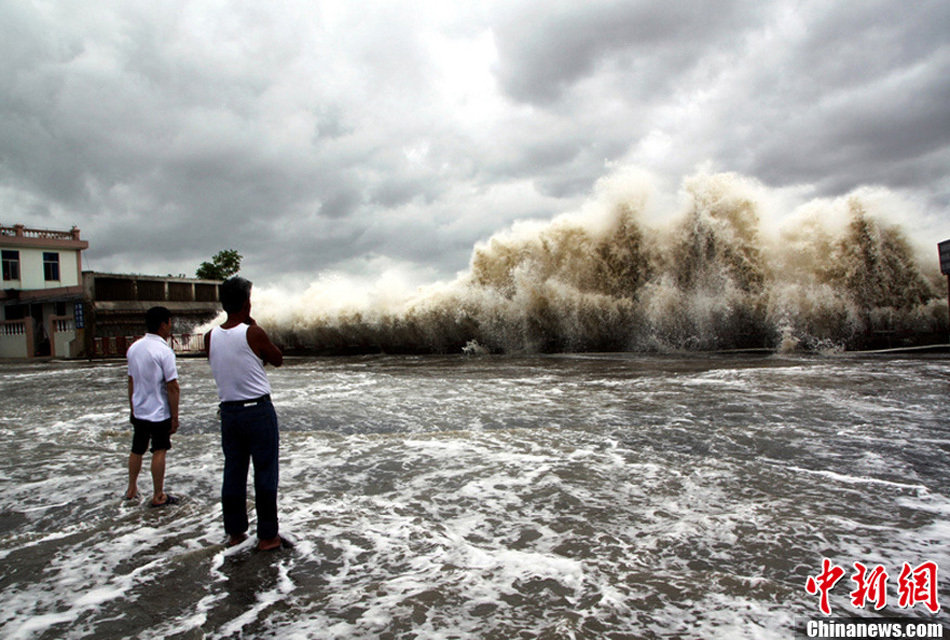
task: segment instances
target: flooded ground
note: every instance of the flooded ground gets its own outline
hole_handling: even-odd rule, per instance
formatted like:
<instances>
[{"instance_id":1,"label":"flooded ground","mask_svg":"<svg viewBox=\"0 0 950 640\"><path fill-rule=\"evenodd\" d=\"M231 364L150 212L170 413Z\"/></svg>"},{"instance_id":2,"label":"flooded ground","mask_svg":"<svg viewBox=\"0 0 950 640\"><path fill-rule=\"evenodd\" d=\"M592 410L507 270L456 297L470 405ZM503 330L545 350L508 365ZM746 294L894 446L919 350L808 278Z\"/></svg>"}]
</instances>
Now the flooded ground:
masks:
<instances>
[{"instance_id":1,"label":"flooded ground","mask_svg":"<svg viewBox=\"0 0 950 640\"><path fill-rule=\"evenodd\" d=\"M184 498L180 506L156 510L122 501L130 440L124 362L5 364L0 380L0 634L7 638L580 638L789 638L819 614L817 596L806 593L805 580L820 573L825 556L849 572L830 593L834 617L883 615L949 623L945 608L934 616L923 603L898 607L900 568L931 562L950 570L950 362L944 357L617 356L386 357L295 359L270 374L281 428L281 527L295 548L262 554L249 543L226 551L218 497L222 467L213 382L205 360L181 360L182 427L169 454L167 489ZM884 567L889 575L886 607L879 612L852 606L853 562ZM140 478L140 491L151 489L147 473ZM941 583L937 596L943 606L948 588Z\"/></svg>"}]
</instances>

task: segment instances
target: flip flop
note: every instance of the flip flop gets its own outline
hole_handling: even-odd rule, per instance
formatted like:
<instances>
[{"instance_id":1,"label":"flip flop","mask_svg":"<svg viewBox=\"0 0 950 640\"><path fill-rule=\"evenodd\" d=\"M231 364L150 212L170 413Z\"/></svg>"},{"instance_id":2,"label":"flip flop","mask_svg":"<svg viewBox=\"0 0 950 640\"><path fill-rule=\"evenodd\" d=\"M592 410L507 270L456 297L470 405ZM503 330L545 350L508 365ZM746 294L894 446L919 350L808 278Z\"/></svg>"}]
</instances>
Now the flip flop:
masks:
<instances>
[{"instance_id":1,"label":"flip flop","mask_svg":"<svg viewBox=\"0 0 950 640\"><path fill-rule=\"evenodd\" d=\"M149 508L157 508L164 507L170 505L175 505L180 502L180 498L173 496L169 494L166 494L166 501L160 503L156 503L150 502Z\"/></svg>"}]
</instances>

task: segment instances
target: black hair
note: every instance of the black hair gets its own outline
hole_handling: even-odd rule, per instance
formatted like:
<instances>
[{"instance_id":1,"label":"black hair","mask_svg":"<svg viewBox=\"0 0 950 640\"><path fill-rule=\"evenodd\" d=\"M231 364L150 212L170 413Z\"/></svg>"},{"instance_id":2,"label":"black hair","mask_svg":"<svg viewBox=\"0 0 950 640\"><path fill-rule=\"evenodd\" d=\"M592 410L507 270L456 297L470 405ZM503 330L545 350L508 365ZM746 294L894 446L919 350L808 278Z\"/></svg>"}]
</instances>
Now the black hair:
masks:
<instances>
[{"instance_id":1,"label":"black hair","mask_svg":"<svg viewBox=\"0 0 950 640\"><path fill-rule=\"evenodd\" d=\"M220 300L224 311L230 314L240 312L245 304L250 298L252 283L244 278L235 276L223 282L220 287Z\"/></svg>"},{"instance_id":2,"label":"black hair","mask_svg":"<svg viewBox=\"0 0 950 640\"><path fill-rule=\"evenodd\" d=\"M147 310L145 317L146 326L148 333L157 333L162 324L170 320L171 316L170 310L162 306L156 306Z\"/></svg>"}]
</instances>

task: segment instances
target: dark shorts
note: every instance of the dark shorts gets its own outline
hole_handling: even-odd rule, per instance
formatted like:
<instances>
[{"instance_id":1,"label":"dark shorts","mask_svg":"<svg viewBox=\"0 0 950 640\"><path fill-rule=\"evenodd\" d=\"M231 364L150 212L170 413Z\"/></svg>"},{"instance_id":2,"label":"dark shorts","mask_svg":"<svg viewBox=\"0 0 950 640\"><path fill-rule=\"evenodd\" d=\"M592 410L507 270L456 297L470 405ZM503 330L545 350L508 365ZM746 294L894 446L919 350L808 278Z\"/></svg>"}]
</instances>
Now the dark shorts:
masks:
<instances>
[{"instance_id":1,"label":"dark shorts","mask_svg":"<svg viewBox=\"0 0 950 640\"><path fill-rule=\"evenodd\" d=\"M132 417L132 422L134 429L131 453L142 455L147 451L150 440L152 445L151 452L171 449L170 437L171 419L159 422L153 422Z\"/></svg>"}]
</instances>

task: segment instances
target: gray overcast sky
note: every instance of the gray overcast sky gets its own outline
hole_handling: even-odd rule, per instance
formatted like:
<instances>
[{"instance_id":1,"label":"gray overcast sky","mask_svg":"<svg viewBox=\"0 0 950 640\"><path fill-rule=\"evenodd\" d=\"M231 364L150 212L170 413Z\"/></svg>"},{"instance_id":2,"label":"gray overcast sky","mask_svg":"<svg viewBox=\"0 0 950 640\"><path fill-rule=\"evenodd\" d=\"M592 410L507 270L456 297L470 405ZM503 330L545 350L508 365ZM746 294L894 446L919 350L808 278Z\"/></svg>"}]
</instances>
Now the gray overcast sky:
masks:
<instances>
[{"instance_id":1,"label":"gray overcast sky","mask_svg":"<svg viewBox=\"0 0 950 640\"><path fill-rule=\"evenodd\" d=\"M242 2L122 0L82 2L0 0L0 221L47 228L80 227L90 246L85 267L101 271L189 274L219 249L236 248L245 256L243 273L260 283L338 272L368 277L396 266L422 281L450 278L467 267L473 244L523 218L546 218L578 208L612 166L637 166L652 172L673 190L701 164L749 176L777 189L793 187L812 197L843 195L862 185L883 185L916 203L928 234L950 233L950 1L632 1L370 2L332 1Z\"/></svg>"}]
</instances>

